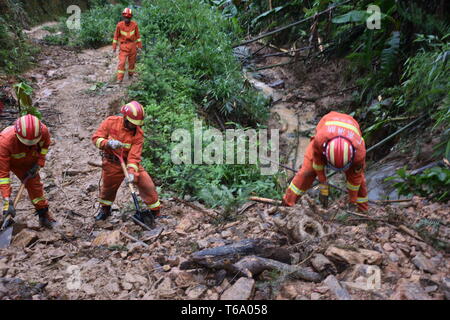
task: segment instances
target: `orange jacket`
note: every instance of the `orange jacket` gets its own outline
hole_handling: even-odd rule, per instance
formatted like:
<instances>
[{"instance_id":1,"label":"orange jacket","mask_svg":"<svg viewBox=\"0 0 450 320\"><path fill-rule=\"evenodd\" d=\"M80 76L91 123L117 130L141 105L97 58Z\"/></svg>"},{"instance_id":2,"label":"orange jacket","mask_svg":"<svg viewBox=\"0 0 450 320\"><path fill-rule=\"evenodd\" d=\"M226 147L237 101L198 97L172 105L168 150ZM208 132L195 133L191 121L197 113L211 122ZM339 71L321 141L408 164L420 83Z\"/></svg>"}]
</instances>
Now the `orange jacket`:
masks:
<instances>
[{"instance_id":1,"label":"orange jacket","mask_svg":"<svg viewBox=\"0 0 450 320\"><path fill-rule=\"evenodd\" d=\"M0 188L3 199L11 196L10 175L10 171L16 169L23 169L27 168L31 169L32 166L37 163L40 167L44 167L45 163L45 156L48 152L51 141L48 129L43 123L42 126L42 137L39 143L33 146L27 146L21 143L16 136L15 131L13 126L8 127L0 133ZM23 177L18 177L22 179Z\"/></svg>"},{"instance_id":2,"label":"orange jacket","mask_svg":"<svg viewBox=\"0 0 450 320\"><path fill-rule=\"evenodd\" d=\"M135 21L131 21L129 25L127 26L124 21L122 21L117 24L114 36L113 43L113 49L116 49L117 43L117 42L122 43L136 43L138 48L142 48L142 43L141 38L139 33L139 29L137 24Z\"/></svg>"},{"instance_id":3,"label":"orange jacket","mask_svg":"<svg viewBox=\"0 0 450 320\"><path fill-rule=\"evenodd\" d=\"M144 140L144 135L143 130L139 127L137 127L135 132L125 129L123 116L110 116L102 122L100 126L92 137L92 141L95 146L107 153L113 154L111 149L106 146L108 139L121 141L125 146L123 149L123 155L124 159L127 164L128 171L135 174L139 172L139 169ZM120 148L116 152L121 153Z\"/></svg>"},{"instance_id":4,"label":"orange jacket","mask_svg":"<svg viewBox=\"0 0 450 320\"><path fill-rule=\"evenodd\" d=\"M337 136L342 136L349 139L355 149L355 155L351 167L345 171L347 179L347 187L351 200L355 200L359 189L364 179L364 174L366 150L364 141L362 137L362 133L358 123L354 118L348 115L332 111L323 117L318 124L316 128L316 134L314 138L313 153L313 168L316 172L320 182L325 184L326 178L324 168L327 163L326 158L323 153L323 145L329 140Z\"/></svg>"}]
</instances>

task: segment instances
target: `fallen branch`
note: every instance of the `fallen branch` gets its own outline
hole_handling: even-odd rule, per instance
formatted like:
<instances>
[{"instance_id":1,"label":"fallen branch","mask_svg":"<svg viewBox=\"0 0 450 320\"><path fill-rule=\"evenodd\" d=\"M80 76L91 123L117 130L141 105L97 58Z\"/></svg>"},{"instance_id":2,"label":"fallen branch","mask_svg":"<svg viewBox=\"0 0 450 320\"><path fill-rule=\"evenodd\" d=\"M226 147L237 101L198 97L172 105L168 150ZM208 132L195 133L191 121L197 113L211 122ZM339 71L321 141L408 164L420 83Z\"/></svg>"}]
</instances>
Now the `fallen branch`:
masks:
<instances>
[{"instance_id":1,"label":"fallen branch","mask_svg":"<svg viewBox=\"0 0 450 320\"><path fill-rule=\"evenodd\" d=\"M256 197L252 196L254 197L250 197L249 200L264 203L269 204L276 205L280 206L282 203L281 201L267 198Z\"/></svg>"},{"instance_id":2,"label":"fallen branch","mask_svg":"<svg viewBox=\"0 0 450 320\"><path fill-rule=\"evenodd\" d=\"M92 161L88 161L87 164L92 166L102 168L102 164L99 164Z\"/></svg>"},{"instance_id":3,"label":"fallen branch","mask_svg":"<svg viewBox=\"0 0 450 320\"><path fill-rule=\"evenodd\" d=\"M136 238L121 230L120 229L120 233L127 238L137 243L141 244L146 247L149 247L149 245L148 245L144 242Z\"/></svg>"}]
</instances>

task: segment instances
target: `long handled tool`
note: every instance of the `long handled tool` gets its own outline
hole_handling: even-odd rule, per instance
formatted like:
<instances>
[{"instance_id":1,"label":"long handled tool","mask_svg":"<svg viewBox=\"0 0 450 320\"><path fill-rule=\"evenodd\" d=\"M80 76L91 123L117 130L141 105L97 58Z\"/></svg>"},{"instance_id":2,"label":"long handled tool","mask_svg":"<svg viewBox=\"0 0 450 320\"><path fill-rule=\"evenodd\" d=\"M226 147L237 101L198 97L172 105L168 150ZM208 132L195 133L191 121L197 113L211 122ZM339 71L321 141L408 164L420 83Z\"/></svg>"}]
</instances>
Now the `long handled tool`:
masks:
<instances>
[{"instance_id":1,"label":"long handled tool","mask_svg":"<svg viewBox=\"0 0 450 320\"><path fill-rule=\"evenodd\" d=\"M120 155L118 152L114 151L113 152L115 156L119 159L124 174L127 179L127 184L130 190L133 200L136 211L135 215L130 218L136 223L142 226L142 221L146 225L150 227L154 227L154 218L152 214L146 214L144 215L140 208L139 202L135 191L132 182L130 182L128 177L129 177L128 173L123 157L123 149L122 147Z\"/></svg>"},{"instance_id":2,"label":"long handled tool","mask_svg":"<svg viewBox=\"0 0 450 320\"><path fill-rule=\"evenodd\" d=\"M4 248L8 247L11 241L12 237L14 220L13 217L15 214L15 212L11 212L13 213L7 215L4 219L4 221L0 230L0 248ZM13 207L15 208L20 200L22 195L25 188L25 184L28 179L27 180L26 178L20 187L16 197L13 203Z\"/></svg>"}]
</instances>

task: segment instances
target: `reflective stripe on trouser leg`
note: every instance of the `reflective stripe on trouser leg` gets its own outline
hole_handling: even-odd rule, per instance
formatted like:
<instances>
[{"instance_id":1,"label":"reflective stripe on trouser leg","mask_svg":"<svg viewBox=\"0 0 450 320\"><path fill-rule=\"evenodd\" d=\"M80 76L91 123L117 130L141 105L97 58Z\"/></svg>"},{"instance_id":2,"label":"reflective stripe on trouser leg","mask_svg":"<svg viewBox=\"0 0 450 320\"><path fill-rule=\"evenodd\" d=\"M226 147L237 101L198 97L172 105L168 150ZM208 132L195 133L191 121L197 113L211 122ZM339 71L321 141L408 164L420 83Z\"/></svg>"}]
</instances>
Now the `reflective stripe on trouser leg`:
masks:
<instances>
[{"instance_id":1,"label":"reflective stripe on trouser leg","mask_svg":"<svg viewBox=\"0 0 450 320\"><path fill-rule=\"evenodd\" d=\"M117 75L117 79L119 80L123 80L125 71L126 70L126 66L127 52L124 52L122 49L119 54L119 61Z\"/></svg>"},{"instance_id":2,"label":"reflective stripe on trouser leg","mask_svg":"<svg viewBox=\"0 0 450 320\"><path fill-rule=\"evenodd\" d=\"M364 177L363 181L361 184L359 191L358 190L357 203L358 209L363 212L369 211L368 210L369 205L368 200L368 193L367 191L365 177Z\"/></svg>"},{"instance_id":3,"label":"reflective stripe on trouser leg","mask_svg":"<svg viewBox=\"0 0 450 320\"><path fill-rule=\"evenodd\" d=\"M142 199L147 205L148 208L155 211L160 209L160 203L158 199L158 194L155 186L149 174L144 170L140 170L138 176L137 183L138 191L139 189L139 194Z\"/></svg>"},{"instance_id":4,"label":"reflective stripe on trouser leg","mask_svg":"<svg viewBox=\"0 0 450 320\"><path fill-rule=\"evenodd\" d=\"M313 168L313 157L312 159L313 151L313 145L312 140L306 150L301 169L297 172L295 176L285 194L283 198L285 203L292 207L294 205L301 194L307 191L312 185L316 176L316 172ZM296 189L292 187L294 185Z\"/></svg>"},{"instance_id":5,"label":"reflective stripe on trouser leg","mask_svg":"<svg viewBox=\"0 0 450 320\"><path fill-rule=\"evenodd\" d=\"M136 48L135 50L132 50L128 57L128 71L129 75L134 75L135 70L135 66L137 54Z\"/></svg>"},{"instance_id":6,"label":"reflective stripe on trouser leg","mask_svg":"<svg viewBox=\"0 0 450 320\"><path fill-rule=\"evenodd\" d=\"M118 190L121 184L124 179L124 175L120 164L115 164L107 161L103 161L102 170L102 185L100 191L99 198L99 202L104 205L111 205L114 201Z\"/></svg>"},{"instance_id":7,"label":"reflective stripe on trouser leg","mask_svg":"<svg viewBox=\"0 0 450 320\"><path fill-rule=\"evenodd\" d=\"M40 179L40 175L38 173L36 176L28 180L24 187L28 190L27 191L30 199L32 203L36 210L48 207L48 202L44 195L43 185ZM25 177L26 173L30 168L25 168L21 170L12 170L18 177Z\"/></svg>"}]
</instances>

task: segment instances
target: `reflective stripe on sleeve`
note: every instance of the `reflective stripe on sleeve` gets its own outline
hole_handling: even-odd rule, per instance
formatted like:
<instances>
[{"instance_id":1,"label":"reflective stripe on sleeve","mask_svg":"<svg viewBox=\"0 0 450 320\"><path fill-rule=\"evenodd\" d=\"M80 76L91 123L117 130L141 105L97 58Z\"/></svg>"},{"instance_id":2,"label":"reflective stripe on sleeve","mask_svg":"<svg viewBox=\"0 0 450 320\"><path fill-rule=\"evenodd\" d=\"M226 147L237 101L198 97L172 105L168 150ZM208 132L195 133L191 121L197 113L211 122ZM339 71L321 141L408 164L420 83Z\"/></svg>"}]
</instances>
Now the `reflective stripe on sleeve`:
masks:
<instances>
[{"instance_id":1,"label":"reflective stripe on sleeve","mask_svg":"<svg viewBox=\"0 0 450 320\"><path fill-rule=\"evenodd\" d=\"M100 149L101 147L102 140L103 141L107 139L104 138L98 138L96 142L96 147Z\"/></svg>"},{"instance_id":2,"label":"reflective stripe on sleeve","mask_svg":"<svg viewBox=\"0 0 450 320\"><path fill-rule=\"evenodd\" d=\"M324 165L319 165L314 162L313 163L313 169L317 171L325 170L324 169Z\"/></svg>"},{"instance_id":3,"label":"reflective stripe on sleeve","mask_svg":"<svg viewBox=\"0 0 450 320\"><path fill-rule=\"evenodd\" d=\"M299 195L297 196L304 194L302 193L306 192L298 188L291 182L290 186L289 184L289 189L293 191L296 195Z\"/></svg>"},{"instance_id":4,"label":"reflective stripe on sleeve","mask_svg":"<svg viewBox=\"0 0 450 320\"><path fill-rule=\"evenodd\" d=\"M118 70L117 73L125 73L125 71L123 70Z\"/></svg>"},{"instance_id":5,"label":"reflective stripe on sleeve","mask_svg":"<svg viewBox=\"0 0 450 320\"><path fill-rule=\"evenodd\" d=\"M137 42L141 42L141 38L140 38L135 41Z\"/></svg>"},{"instance_id":6,"label":"reflective stripe on sleeve","mask_svg":"<svg viewBox=\"0 0 450 320\"><path fill-rule=\"evenodd\" d=\"M48 149L43 148L42 150L41 148L41 153L42 155L46 155L48 153Z\"/></svg>"},{"instance_id":7,"label":"reflective stripe on sleeve","mask_svg":"<svg viewBox=\"0 0 450 320\"><path fill-rule=\"evenodd\" d=\"M20 159L25 157L26 155L26 153L20 153L16 154L11 154L11 157L15 159Z\"/></svg>"},{"instance_id":8,"label":"reflective stripe on sleeve","mask_svg":"<svg viewBox=\"0 0 450 320\"><path fill-rule=\"evenodd\" d=\"M131 168L135 169L136 172L140 171L139 170L138 166L135 164L128 164L127 167L131 167Z\"/></svg>"},{"instance_id":9,"label":"reflective stripe on sleeve","mask_svg":"<svg viewBox=\"0 0 450 320\"><path fill-rule=\"evenodd\" d=\"M5 184L10 184L11 180L10 178L0 178L0 185Z\"/></svg>"},{"instance_id":10,"label":"reflective stripe on sleeve","mask_svg":"<svg viewBox=\"0 0 450 320\"><path fill-rule=\"evenodd\" d=\"M114 39L113 38L113 43L117 43L118 41Z\"/></svg>"}]
</instances>

